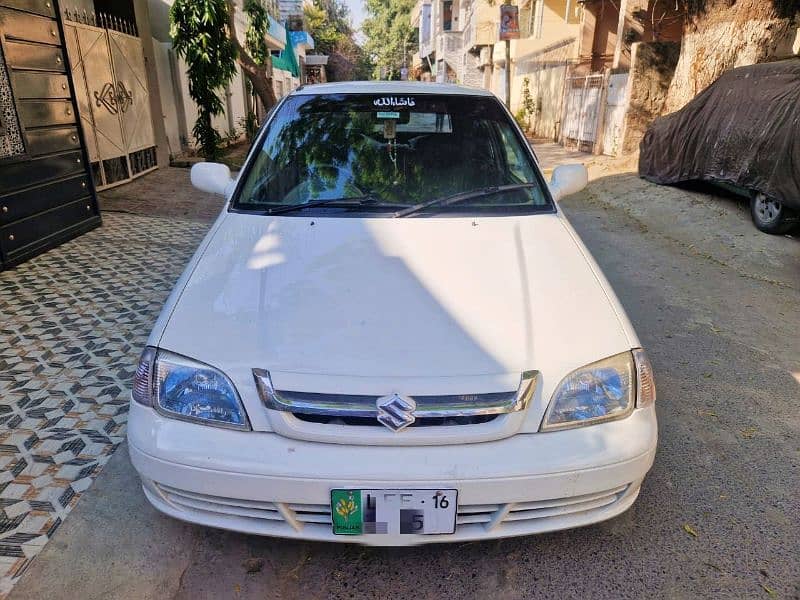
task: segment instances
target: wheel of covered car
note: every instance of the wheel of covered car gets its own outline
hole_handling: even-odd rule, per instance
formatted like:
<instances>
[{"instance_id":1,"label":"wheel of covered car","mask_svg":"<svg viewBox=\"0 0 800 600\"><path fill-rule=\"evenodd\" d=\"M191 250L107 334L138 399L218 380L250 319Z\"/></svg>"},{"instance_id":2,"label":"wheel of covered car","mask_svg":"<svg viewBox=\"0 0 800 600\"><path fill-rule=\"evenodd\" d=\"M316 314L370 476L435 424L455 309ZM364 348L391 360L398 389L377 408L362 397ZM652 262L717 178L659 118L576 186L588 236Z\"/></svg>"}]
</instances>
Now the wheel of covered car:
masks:
<instances>
[{"instance_id":1,"label":"wheel of covered car","mask_svg":"<svg viewBox=\"0 0 800 600\"><path fill-rule=\"evenodd\" d=\"M754 223L758 229L766 233L775 234L781 234L785 233L795 225L797 218L795 214L787 208L779 201L769 197L760 192L753 194L751 201L751 215Z\"/></svg>"}]
</instances>

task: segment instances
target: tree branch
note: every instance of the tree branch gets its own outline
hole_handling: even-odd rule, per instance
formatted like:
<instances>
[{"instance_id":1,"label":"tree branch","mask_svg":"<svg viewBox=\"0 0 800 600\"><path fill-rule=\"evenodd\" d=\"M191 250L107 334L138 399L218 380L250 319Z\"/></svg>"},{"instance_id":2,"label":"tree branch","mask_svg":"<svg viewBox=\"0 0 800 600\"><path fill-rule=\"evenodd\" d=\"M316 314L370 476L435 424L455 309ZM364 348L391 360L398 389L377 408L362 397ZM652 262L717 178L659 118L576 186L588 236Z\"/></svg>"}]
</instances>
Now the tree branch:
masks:
<instances>
[{"instance_id":1,"label":"tree branch","mask_svg":"<svg viewBox=\"0 0 800 600\"><path fill-rule=\"evenodd\" d=\"M236 8L233 0L226 0L228 19L227 27L229 37L237 50L237 61L259 97L267 112L278 102L273 87L273 74L271 57L268 57L267 64L259 65L250 55L240 42L237 36L235 20L235 14Z\"/></svg>"}]
</instances>

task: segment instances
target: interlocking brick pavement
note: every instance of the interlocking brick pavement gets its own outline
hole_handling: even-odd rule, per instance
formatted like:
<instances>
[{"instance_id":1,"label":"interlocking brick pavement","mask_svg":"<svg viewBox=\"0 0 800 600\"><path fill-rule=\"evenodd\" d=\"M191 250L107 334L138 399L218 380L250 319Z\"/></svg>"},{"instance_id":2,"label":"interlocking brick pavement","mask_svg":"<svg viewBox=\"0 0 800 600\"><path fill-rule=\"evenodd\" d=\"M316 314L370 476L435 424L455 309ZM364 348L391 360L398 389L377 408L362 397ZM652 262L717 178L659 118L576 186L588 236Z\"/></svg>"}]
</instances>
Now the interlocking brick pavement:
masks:
<instances>
[{"instance_id":1,"label":"interlocking brick pavement","mask_svg":"<svg viewBox=\"0 0 800 600\"><path fill-rule=\"evenodd\" d=\"M131 381L138 355L167 295L222 204L221 198L193 192L188 183L189 170L163 169L101 196L101 205L106 208L102 227L0 275L0 597L6 594L55 531L124 437Z\"/></svg>"},{"instance_id":2,"label":"interlocking brick pavement","mask_svg":"<svg viewBox=\"0 0 800 600\"><path fill-rule=\"evenodd\" d=\"M190 186L190 170L184 168L164 167L122 186L103 191L100 195L101 210L108 212L118 212L192 220L200 222L211 222L219 213L223 203L221 197L200 192Z\"/></svg>"}]
</instances>

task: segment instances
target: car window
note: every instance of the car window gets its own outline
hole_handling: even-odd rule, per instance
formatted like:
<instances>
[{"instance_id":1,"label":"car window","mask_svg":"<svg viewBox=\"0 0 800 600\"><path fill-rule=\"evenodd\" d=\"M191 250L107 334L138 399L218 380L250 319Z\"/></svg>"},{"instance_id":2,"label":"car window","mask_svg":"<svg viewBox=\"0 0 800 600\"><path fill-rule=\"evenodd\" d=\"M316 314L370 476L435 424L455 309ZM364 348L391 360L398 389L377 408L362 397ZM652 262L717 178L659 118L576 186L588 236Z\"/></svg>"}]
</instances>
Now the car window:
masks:
<instances>
[{"instance_id":1,"label":"car window","mask_svg":"<svg viewBox=\"0 0 800 600\"><path fill-rule=\"evenodd\" d=\"M338 95L292 96L279 107L254 157L246 167L242 185L232 205L237 210L268 210L278 207L342 200L368 199L362 210L373 212L412 206L435 198L494 187L521 183L533 185L526 188L475 198L452 207L436 208L437 212L473 210L496 212L527 212L553 209L540 175L523 140L516 131L503 107L491 97L417 95Z\"/></svg>"},{"instance_id":2,"label":"car window","mask_svg":"<svg viewBox=\"0 0 800 600\"><path fill-rule=\"evenodd\" d=\"M527 155L520 146L509 127L498 127L497 130L508 171L517 179L521 182L526 181L531 181L534 177L534 170Z\"/></svg>"}]
</instances>

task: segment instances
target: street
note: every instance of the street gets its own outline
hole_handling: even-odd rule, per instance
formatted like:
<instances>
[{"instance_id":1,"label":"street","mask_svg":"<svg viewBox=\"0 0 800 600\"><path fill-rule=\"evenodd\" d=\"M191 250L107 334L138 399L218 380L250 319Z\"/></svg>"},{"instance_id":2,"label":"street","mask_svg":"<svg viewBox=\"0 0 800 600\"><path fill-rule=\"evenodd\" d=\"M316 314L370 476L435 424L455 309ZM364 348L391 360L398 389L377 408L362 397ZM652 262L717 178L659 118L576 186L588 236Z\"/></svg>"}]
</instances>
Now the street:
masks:
<instances>
[{"instance_id":1,"label":"street","mask_svg":"<svg viewBox=\"0 0 800 600\"><path fill-rule=\"evenodd\" d=\"M63 598L385 598L401 596L433 598L688 598L692 597L800 598L800 341L800 238L764 235L753 228L743 202L674 188L660 188L602 163L590 166L592 181L587 189L560 204L614 288L648 352L656 373L660 438L656 461L633 508L617 519L582 529L501 541L391 549L286 541L212 530L177 522L157 513L144 499L123 442L11 592L10 599ZM154 219L114 213L99 232L138 220L130 231L159 239L152 252L176 251L185 262L208 222L189 222L178 214ZM130 343L142 343L158 311L149 304L125 326L137 330ZM160 269L158 302L163 301L181 268ZM188 171L172 170L177 188L187 195ZM137 256L139 261L164 264L166 256ZM165 225L186 244L163 237ZM11 272L0 275L10 286L17 275ZM68 245L50 252L50 256L70 251ZM548 167L547 146L539 149Z\"/></svg>"}]
</instances>

